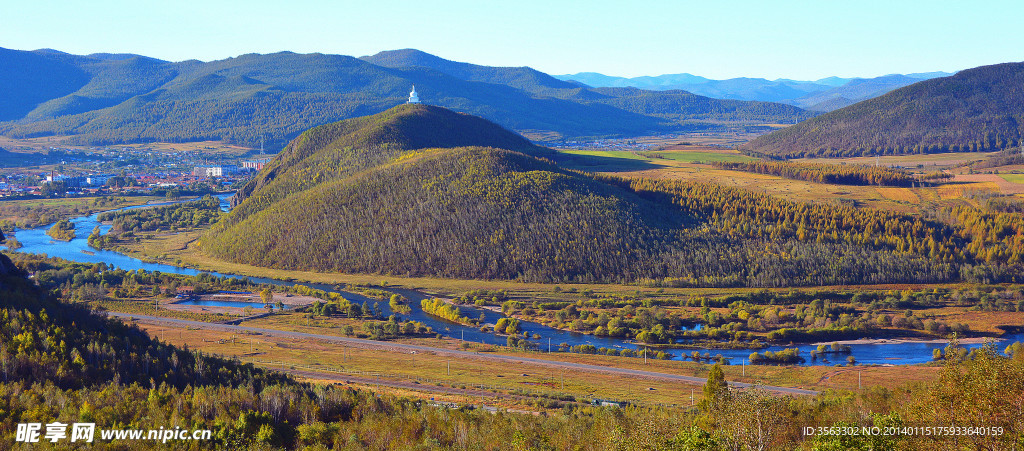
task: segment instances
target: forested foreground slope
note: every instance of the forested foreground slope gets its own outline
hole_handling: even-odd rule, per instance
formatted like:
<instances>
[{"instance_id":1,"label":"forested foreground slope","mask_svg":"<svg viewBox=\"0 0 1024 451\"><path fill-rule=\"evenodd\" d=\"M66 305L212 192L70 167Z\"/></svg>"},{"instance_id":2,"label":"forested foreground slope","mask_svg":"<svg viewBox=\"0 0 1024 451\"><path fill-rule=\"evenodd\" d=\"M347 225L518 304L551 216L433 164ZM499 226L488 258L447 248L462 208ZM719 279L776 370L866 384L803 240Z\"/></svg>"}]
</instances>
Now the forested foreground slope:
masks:
<instances>
[{"instance_id":1,"label":"forested foreground slope","mask_svg":"<svg viewBox=\"0 0 1024 451\"><path fill-rule=\"evenodd\" d=\"M847 206L801 204L713 184L604 178L565 170L540 157L547 152L490 123L436 107L405 105L374 116L318 127L300 136L241 191L238 205L199 242L202 250L220 258L261 266L308 270L536 281L623 282L675 286L774 286L974 280L982 281L1015 280L1020 274L1023 245L1021 215L988 213L967 208L945 211L945 222Z\"/></svg>"},{"instance_id":2,"label":"forested foreground slope","mask_svg":"<svg viewBox=\"0 0 1024 451\"><path fill-rule=\"evenodd\" d=\"M881 96L821 115L753 140L745 148L759 153L798 157L805 156L843 156L930 153L954 151L991 151L1020 145L1024 135L1024 63L1006 63L964 70L952 76L928 80L898 89Z\"/></svg>"}]
</instances>

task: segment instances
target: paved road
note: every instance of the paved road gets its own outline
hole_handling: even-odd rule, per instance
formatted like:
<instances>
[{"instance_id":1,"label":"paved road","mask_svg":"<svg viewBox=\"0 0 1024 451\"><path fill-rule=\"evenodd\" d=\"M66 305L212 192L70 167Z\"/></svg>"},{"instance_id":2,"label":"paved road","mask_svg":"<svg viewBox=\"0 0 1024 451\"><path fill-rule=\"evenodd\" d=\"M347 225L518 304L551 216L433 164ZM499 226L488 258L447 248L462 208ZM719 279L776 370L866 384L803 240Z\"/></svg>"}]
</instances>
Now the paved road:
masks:
<instances>
[{"instance_id":1,"label":"paved road","mask_svg":"<svg viewBox=\"0 0 1024 451\"><path fill-rule=\"evenodd\" d=\"M454 350L418 345L376 341L356 338L269 329L254 327L211 323L126 313L108 312L109 316L153 322L161 322L202 329L235 332L241 331L256 332L264 335L303 339L315 339L364 347L395 349L407 351L432 352L437 354L502 361L510 363L525 363L565 369L643 377L685 382L695 384L705 384L707 379L695 377L648 371L569 362L564 362L533 358ZM803 389L762 385L761 388L777 393L797 395L816 395L817 391ZM728 382L731 387L741 388L750 387L754 384L738 382Z\"/></svg>"}]
</instances>

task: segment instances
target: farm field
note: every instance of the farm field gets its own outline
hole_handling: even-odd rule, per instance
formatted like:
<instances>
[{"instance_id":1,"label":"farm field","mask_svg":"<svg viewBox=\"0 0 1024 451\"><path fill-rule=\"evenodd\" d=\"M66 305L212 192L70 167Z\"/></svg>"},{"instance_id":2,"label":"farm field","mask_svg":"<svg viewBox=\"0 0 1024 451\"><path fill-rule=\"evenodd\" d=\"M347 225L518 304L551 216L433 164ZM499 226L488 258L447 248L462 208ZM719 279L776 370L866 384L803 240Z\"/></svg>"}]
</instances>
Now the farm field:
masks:
<instances>
[{"instance_id":1,"label":"farm field","mask_svg":"<svg viewBox=\"0 0 1024 451\"><path fill-rule=\"evenodd\" d=\"M999 176L1008 182L1020 184L1024 184L1024 174L1002 174Z\"/></svg>"},{"instance_id":2,"label":"farm field","mask_svg":"<svg viewBox=\"0 0 1024 451\"><path fill-rule=\"evenodd\" d=\"M698 151L684 150L665 150L648 152L645 154L676 162L689 163L730 162L735 162L754 161L755 159L742 154L723 151L719 152Z\"/></svg>"},{"instance_id":3,"label":"farm field","mask_svg":"<svg viewBox=\"0 0 1024 451\"><path fill-rule=\"evenodd\" d=\"M961 173L956 175L953 179L953 185L943 185L944 187L951 186L956 187L960 189L961 194L973 191L982 191L986 190L1006 194L1024 194L1024 183L1014 180L1022 180L1013 176L1019 175L1017 174L965 174Z\"/></svg>"}]
</instances>

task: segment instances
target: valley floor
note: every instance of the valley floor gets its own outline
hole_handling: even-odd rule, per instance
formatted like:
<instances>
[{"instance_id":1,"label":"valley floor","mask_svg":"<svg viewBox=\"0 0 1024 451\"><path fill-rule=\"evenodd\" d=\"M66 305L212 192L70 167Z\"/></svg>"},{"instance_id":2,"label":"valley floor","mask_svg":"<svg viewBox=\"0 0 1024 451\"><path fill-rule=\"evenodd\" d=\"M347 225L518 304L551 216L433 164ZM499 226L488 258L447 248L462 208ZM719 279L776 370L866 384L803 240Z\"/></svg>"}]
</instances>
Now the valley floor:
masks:
<instances>
[{"instance_id":1,"label":"valley floor","mask_svg":"<svg viewBox=\"0 0 1024 451\"><path fill-rule=\"evenodd\" d=\"M380 342L341 336L337 330L305 328L301 331L248 325L231 326L134 314L110 314L132 321L160 340L192 349L286 371L311 380L336 380L340 376L356 385L384 385L429 397L440 391L475 399L505 397L505 405L524 407L537 398L609 399L643 405L689 406L691 389L699 394L711 365L692 362L629 359L592 355L519 351L450 339L405 339ZM722 368L732 386L743 387L753 384L781 394L805 395L827 390L855 390L876 386L895 387L914 381L929 382L936 378L942 367L936 365L832 367L727 365Z\"/></svg>"}]
</instances>

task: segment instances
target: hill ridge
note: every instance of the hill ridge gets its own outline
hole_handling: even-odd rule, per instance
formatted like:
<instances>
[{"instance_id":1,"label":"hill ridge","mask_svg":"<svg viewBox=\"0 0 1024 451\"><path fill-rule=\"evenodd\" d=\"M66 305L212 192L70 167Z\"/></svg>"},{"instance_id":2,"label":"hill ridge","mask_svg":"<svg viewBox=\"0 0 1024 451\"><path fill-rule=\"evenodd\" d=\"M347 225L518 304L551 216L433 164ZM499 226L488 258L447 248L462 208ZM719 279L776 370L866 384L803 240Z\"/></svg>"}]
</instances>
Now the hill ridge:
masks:
<instances>
[{"instance_id":1,"label":"hill ridge","mask_svg":"<svg viewBox=\"0 0 1024 451\"><path fill-rule=\"evenodd\" d=\"M550 150L542 148L519 136L481 118L453 111L440 107L421 104L403 104L372 116L349 119L312 128L296 138L255 177L238 190L232 201L233 205L241 206L240 212L248 211L244 201L275 181L288 184L287 193L291 194L311 186L313 180L297 176L280 178L290 172L297 173L316 169L320 181L345 175L386 161L408 151L426 148L475 146L502 148L540 154L551 154ZM276 199L281 196L277 194L270 197Z\"/></svg>"},{"instance_id":2,"label":"hill ridge","mask_svg":"<svg viewBox=\"0 0 1024 451\"><path fill-rule=\"evenodd\" d=\"M757 138L746 145L746 149L762 153L789 156L836 156L923 153L958 151L996 150L1019 145L1024 137L1024 88L1024 63L1004 63L965 70L953 76L922 81L864 101L821 115L798 124Z\"/></svg>"},{"instance_id":3,"label":"hill ridge","mask_svg":"<svg viewBox=\"0 0 1024 451\"><path fill-rule=\"evenodd\" d=\"M292 53L250 54L209 62L193 60L172 62L132 55L79 56L60 52L0 50L0 85L12 88L0 100L0 134L12 137L67 135L71 144L103 145L124 142L219 140L245 145L256 145L265 140L270 147L282 146L303 131L317 125L380 112L405 101L411 85L416 84L425 102L487 118L509 129L537 131L551 138L633 136L712 125L685 121L704 120L708 115L699 105L677 95L617 99L527 68L498 68L453 62L418 51L409 51L433 65L376 64L346 55ZM718 111L725 111L729 120L765 122L794 122L812 115L798 108L779 104L765 105L739 102L716 104ZM246 77L257 82L225 84L198 97L188 88L208 76ZM655 101L668 106L656 115L642 113L648 104ZM267 89L253 89L262 82ZM24 77L29 73L43 76Z\"/></svg>"}]
</instances>

